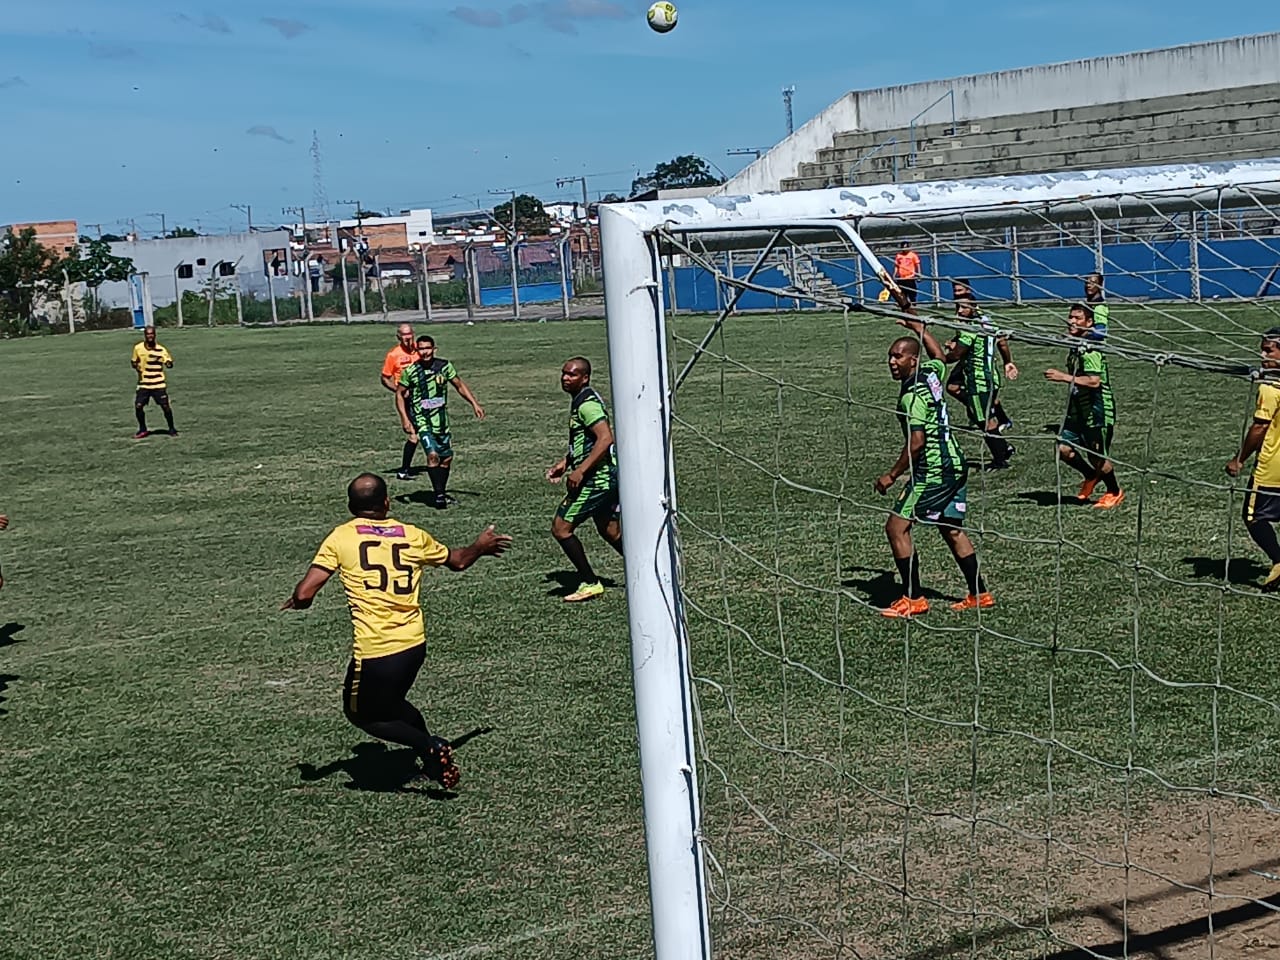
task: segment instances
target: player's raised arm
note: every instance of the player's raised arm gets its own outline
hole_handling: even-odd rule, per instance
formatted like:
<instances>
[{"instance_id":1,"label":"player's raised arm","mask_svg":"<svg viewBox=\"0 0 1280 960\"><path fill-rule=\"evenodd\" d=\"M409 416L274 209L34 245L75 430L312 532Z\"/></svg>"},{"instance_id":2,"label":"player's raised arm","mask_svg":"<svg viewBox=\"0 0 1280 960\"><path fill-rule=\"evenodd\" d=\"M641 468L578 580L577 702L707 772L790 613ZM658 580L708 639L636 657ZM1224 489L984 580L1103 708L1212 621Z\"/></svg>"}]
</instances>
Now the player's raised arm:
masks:
<instances>
[{"instance_id":1,"label":"player's raised arm","mask_svg":"<svg viewBox=\"0 0 1280 960\"><path fill-rule=\"evenodd\" d=\"M926 326L923 320L915 319L899 318L896 322L900 325L910 330L919 337L929 358L947 362L947 353Z\"/></svg>"},{"instance_id":2,"label":"player's raised arm","mask_svg":"<svg viewBox=\"0 0 1280 960\"><path fill-rule=\"evenodd\" d=\"M500 556L512 543L512 536L496 533L494 525L488 525L470 546L459 548L450 548L445 565L454 571L463 571L472 565L483 556Z\"/></svg>"}]
</instances>

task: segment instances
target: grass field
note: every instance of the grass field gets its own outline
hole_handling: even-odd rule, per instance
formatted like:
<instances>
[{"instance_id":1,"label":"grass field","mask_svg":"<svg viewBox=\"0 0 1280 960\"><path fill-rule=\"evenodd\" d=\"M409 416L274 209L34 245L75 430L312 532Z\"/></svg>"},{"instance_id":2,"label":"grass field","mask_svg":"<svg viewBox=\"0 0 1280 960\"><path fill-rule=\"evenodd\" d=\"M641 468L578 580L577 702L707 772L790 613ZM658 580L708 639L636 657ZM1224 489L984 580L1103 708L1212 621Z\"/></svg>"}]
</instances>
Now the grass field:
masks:
<instances>
[{"instance_id":1,"label":"grass field","mask_svg":"<svg viewBox=\"0 0 1280 960\"><path fill-rule=\"evenodd\" d=\"M578 352L599 360L598 384L608 392L603 322L442 327L438 340L489 412L483 424L455 409L455 508L438 515L414 496L428 484L392 482L396 514L455 544L491 522L518 538L514 551L462 574L432 573L424 587L430 654L413 699L446 736L492 726L459 750L464 782L455 797L412 784L408 752L371 743L342 719L338 695L350 634L336 583L304 615L277 612L323 535L344 517L343 484L359 470L394 471L401 437L376 368L393 335L387 327L161 331L177 362L171 381L180 436L133 441L129 332L0 343L4 462L0 668L0 957L620 958L646 955L649 922L623 591L577 609L559 603L568 567L547 531L557 496L541 473L563 450L567 403L556 382L560 362ZM893 598L882 500L870 491L900 443L883 353L896 330L864 319L783 315L734 318L680 393L677 449L686 581L704 755L701 778L722 957L1034 957L1119 940L1120 892L1130 891L1129 927L1156 930L1272 894L1259 870L1280 837L1261 801L1274 805L1279 679L1265 650L1280 608L1249 585L1263 570L1221 474L1248 409L1249 385L1235 379L1131 361L1113 366L1121 418L1116 451L1129 502L1110 514L1071 506L1074 475L1057 478L1045 425L1061 419L1062 394L1039 376L1061 351L1015 346L1024 376L1007 390L1019 451L1015 470L973 478L970 522L1000 606L979 618L954 615L941 602L921 624L886 623L872 608ZM936 535L918 532L927 587L954 598L961 583ZM1219 926L1219 958L1241 937L1280 939L1256 914ZM621 581L621 563L591 532L584 541L603 574ZM678 361L709 321L679 318ZM1224 353L1223 340L1178 333L1192 347ZM1186 939L1163 945L1168 957L1201 956ZM1213 872L1219 899L1196 894ZM1233 330L1243 358L1257 345Z\"/></svg>"}]
</instances>

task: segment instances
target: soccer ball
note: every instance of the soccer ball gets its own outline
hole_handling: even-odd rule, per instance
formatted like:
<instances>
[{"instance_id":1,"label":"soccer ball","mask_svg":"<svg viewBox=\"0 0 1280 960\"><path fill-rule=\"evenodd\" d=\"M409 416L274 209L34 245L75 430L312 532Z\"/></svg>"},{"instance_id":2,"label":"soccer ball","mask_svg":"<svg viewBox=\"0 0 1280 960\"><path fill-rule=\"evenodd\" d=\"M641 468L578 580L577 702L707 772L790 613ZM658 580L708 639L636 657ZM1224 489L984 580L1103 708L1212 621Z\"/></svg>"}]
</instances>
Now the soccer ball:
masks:
<instances>
[{"instance_id":1,"label":"soccer ball","mask_svg":"<svg viewBox=\"0 0 1280 960\"><path fill-rule=\"evenodd\" d=\"M678 13L674 3L664 1L651 4L648 10L647 17L650 28L662 34L668 32L677 25Z\"/></svg>"}]
</instances>

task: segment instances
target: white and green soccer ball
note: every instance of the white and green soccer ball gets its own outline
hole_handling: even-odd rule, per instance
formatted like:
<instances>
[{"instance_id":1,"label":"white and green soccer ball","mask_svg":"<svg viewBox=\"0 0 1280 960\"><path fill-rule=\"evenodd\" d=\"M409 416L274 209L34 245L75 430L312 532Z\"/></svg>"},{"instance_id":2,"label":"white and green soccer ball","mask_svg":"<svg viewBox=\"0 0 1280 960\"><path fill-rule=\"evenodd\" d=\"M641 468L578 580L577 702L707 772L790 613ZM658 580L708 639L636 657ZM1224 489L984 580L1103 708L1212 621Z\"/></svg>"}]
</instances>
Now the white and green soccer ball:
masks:
<instances>
[{"instance_id":1,"label":"white and green soccer ball","mask_svg":"<svg viewBox=\"0 0 1280 960\"><path fill-rule=\"evenodd\" d=\"M651 4L648 10L647 17L649 25L655 31L661 33L667 33L677 25L678 13L674 3L663 1Z\"/></svg>"}]
</instances>

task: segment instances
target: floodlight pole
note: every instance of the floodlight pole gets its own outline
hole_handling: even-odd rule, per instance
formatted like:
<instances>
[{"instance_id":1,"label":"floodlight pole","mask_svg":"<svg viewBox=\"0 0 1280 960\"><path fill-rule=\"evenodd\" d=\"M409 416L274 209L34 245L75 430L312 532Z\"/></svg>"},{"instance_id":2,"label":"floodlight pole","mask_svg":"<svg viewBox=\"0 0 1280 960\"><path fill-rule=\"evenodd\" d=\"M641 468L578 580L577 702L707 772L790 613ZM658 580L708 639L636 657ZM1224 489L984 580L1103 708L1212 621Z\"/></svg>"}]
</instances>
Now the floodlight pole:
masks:
<instances>
[{"instance_id":1,"label":"floodlight pole","mask_svg":"<svg viewBox=\"0 0 1280 960\"><path fill-rule=\"evenodd\" d=\"M687 639L678 578L674 470L671 458L671 411L659 258L656 241L620 210L607 205L600 207L609 356L618 454L627 601L636 709L655 960L709 960L712 952L695 762L692 699Z\"/></svg>"},{"instance_id":2,"label":"floodlight pole","mask_svg":"<svg viewBox=\"0 0 1280 960\"><path fill-rule=\"evenodd\" d=\"M176 264L173 271L174 275L175 301L176 307L177 325L180 329L183 325L182 290L181 292L179 273L181 268L186 265L184 261Z\"/></svg>"}]
</instances>

